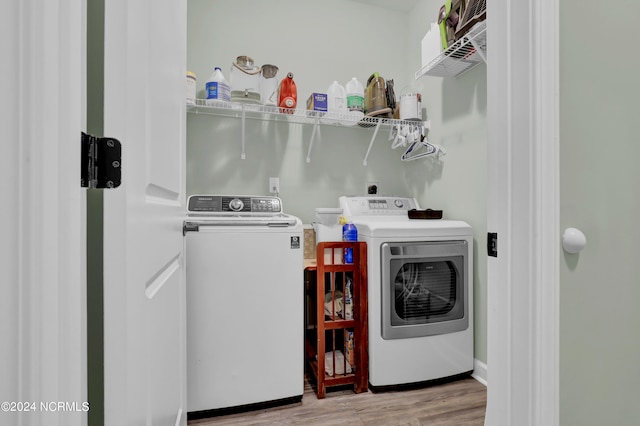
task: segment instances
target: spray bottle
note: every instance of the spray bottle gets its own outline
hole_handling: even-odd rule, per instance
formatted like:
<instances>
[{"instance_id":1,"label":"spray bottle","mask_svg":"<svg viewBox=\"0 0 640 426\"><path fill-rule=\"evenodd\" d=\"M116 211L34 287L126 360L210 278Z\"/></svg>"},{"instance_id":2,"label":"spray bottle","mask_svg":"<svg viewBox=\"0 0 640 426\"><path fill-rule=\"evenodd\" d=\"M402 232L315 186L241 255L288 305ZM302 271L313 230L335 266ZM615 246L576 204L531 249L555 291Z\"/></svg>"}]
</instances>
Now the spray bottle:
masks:
<instances>
[{"instance_id":1,"label":"spray bottle","mask_svg":"<svg viewBox=\"0 0 640 426\"><path fill-rule=\"evenodd\" d=\"M358 241L358 232L356 226L352 223L345 217L341 215L339 223L344 226L342 227L343 235L343 241L348 242L354 242ZM353 264L353 248L346 248L344 252L344 264Z\"/></svg>"}]
</instances>

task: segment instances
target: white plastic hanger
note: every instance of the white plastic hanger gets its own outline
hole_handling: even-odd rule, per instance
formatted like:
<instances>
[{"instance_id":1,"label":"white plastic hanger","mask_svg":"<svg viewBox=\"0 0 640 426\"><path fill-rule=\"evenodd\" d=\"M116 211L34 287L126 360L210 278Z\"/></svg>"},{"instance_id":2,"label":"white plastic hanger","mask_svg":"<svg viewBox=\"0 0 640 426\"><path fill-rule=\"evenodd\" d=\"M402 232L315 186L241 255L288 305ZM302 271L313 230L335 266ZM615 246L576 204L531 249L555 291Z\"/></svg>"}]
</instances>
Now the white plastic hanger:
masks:
<instances>
[{"instance_id":1,"label":"white plastic hanger","mask_svg":"<svg viewBox=\"0 0 640 426\"><path fill-rule=\"evenodd\" d=\"M403 124L393 127L389 138L392 142L391 147L395 149L401 146L405 147L409 145L401 157L401 161L410 161L431 155L438 157L441 155L446 155L446 151L443 147L430 143L426 139L426 135L430 122L428 121L419 124L404 122Z\"/></svg>"},{"instance_id":2,"label":"white plastic hanger","mask_svg":"<svg viewBox=\"0 0 640 426\"><path fill-rule=\"evenodd\" d=\"M411 122L411 124L405 124L409 122L393 127L390 139L393 139L391 147L394 149L398 148L399 146L406 147L408 142L411 142L423 138L426 133L427 129L424 123Z\"/></svg>"},{"instance_id":3,"label":"white plastic hanger","mask_svg":"<svg viewBox=\"0 0 640 426\"><path fill-rule=\"evenodd\" d=\"M414 140L408 147L401 157L401 161L411 161L431 155L438 157L441 155L446 155L446 151L443 147L433 144L429 143L426 139L422 140Z\"/></svg>"}]
</instances>

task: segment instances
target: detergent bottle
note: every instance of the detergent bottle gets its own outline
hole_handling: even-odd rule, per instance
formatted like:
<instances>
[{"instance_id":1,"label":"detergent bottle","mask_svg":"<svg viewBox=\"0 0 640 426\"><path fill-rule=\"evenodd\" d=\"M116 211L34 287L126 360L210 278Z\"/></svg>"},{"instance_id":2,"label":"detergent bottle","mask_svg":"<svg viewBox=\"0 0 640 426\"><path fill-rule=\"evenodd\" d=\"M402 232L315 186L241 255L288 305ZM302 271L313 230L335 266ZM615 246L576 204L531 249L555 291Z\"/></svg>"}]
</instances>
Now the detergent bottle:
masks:
<instances>
[{"instance_id":1,"label":"detergent bottle","mask_svg":"<svg viewBox=\"0 0 640 426\"><path fill-rule=\"evenodd\" d=\"M225 79L220 67L215 67L214 71L205 86L206 92L206 104L208 105L215 104L216 101L230 101L230 87L228 83Z\"/></svg>"},{"instance_id":2,"label":"detergent bottle","mask_svg":"<svg viewBox=\"0 0 640 426\"><path fill-rule=\"evenodd\" d=\"M293 79L293 73L289 72L285 78L281 81L279 89L279 105L281 112L286 113L293 114L293 110L296 108L297 102L297 90L295 82Z\"/></svg>"}]
</instances>

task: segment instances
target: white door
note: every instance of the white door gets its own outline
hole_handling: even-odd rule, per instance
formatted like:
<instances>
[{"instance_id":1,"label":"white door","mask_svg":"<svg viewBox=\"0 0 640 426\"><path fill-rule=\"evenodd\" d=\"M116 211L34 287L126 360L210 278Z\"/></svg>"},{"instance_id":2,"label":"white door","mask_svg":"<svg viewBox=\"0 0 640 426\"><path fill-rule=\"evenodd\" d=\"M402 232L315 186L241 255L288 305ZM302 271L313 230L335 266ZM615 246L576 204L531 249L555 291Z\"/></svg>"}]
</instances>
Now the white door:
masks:
<instances>
[{"instance_id":1,"label":"white door","mask_svg":"<svg viewBox=\"0 0 640 426\"><path fill-rule=\"evenodd\" d=\"M639 424L637 381L640 377L640 311L637 306L640 295L637 241L640 237L637 224L640 209L637 128L637 101L640 91L635 74L640 63L636 56L628 53L623 41L635 38L633 18L640 10L638 2L628 2L615 9L601 2L582 2L577 0L515 3L501 0L491 3L489 33L489 63L490 171L490 230L498 230L498 258L488 262L489 280L488 404L486 425L564 425ZM577 255L561 251L561 229L578 227L587 235L587 247ZM585 31L584 22L599 22Z\"/></svg>"},{"instance_id":2,"label":"white door","mask_svg":"<svg viewBox=\"0 0 640 426\"><path fill-rule=\"evenodd\" d=\"M185 210L185 146L186 0L147 0L143 1L105 0L105 41L104 134L120 140L122 144L122 186L104 193L104 318L105 424L110 426L131 425L186 425L186 320L182 223Z\"/></svg>"},{"instance_id":3,"label":"white door","mask_svg":"<svg viewBox=\"0 0 640 426\"><path fill-rule=\"evenodd\" d=\"M560 265L560 425L639 425L640 337L640 252L638 248L640 208L640 139L638 135L640 84L637 77L640 59L628 49L623 40L637 40L637 17L640 13L640 3L636 1L620 2L613 8L605 2L585 2L578 0L562 0L560 4L560 161L560 228L577 227L587 236L587 246L578 254L561 253ZM588 40L573 37L583 30L585 21L599 23L588 28Z\"/></svg>"}]
</instances>

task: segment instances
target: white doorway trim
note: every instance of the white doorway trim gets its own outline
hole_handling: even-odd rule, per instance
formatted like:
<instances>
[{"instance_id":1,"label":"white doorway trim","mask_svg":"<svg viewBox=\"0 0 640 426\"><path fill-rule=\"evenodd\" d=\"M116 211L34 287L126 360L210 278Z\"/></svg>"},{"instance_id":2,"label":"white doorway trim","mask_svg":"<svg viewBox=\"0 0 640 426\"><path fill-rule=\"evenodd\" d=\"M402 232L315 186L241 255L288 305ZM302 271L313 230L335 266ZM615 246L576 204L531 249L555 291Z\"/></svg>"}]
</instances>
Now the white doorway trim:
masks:
<instances>
[{"instance_id":1,"label":"white doorway trim","mask_svg":"<svg viewBox=\"0 0 640 426\"><path fill-rule=\"evenodd\" d=\"M558 77L559 73L559 1L555 0L545 2L496 0L488 3L488 69L489 165L488 231L498 233L498 257L488 259L488 397L486 425L558 425L559 419L559 143Z\"/></svg>"},{"instance_id":2,"label":"white doorway trim","mask_svg":"<svg viewBox=\"0 0 640 426\"><path fill-rule=\"evenodd\" d=\"M1 412L2 424L58 425L86 425L86 397L85 194L80 185L80 135L84 120L85 0L9 0L0 6L2 68L1 99L3 158L0 162L3 200L2 219L7 231L0 248L3 275L0 308L2 312L2 382L0 386L2 401L33 402L32 411ZM65 403L64 409L58 410L57 402Z\"/></svg>"}]
</instances>

